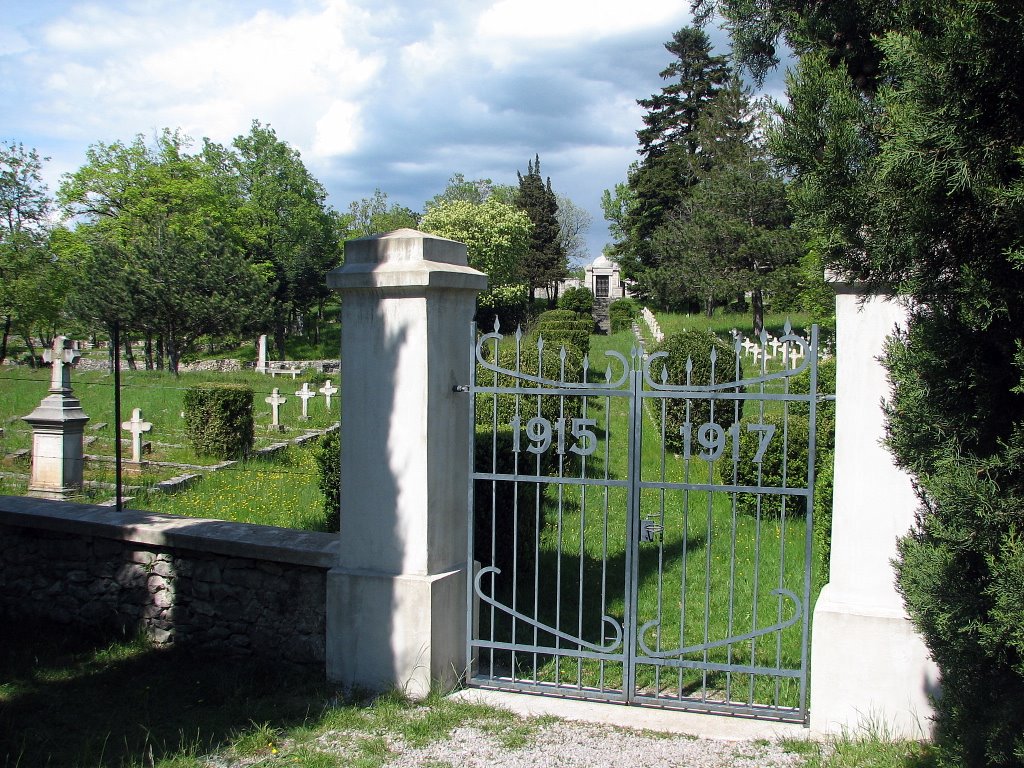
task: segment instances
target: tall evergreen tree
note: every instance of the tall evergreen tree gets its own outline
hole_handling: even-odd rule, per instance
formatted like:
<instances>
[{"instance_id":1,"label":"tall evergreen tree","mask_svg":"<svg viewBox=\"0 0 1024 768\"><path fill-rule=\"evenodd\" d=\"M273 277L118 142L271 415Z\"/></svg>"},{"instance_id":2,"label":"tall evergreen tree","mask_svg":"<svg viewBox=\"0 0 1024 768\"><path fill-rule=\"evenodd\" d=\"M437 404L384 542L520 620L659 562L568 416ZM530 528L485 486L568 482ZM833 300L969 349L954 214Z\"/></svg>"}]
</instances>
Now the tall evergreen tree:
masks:
<instances>
[{"instance_id":1,"label":"tall evergreen tree","mask_svg":"<svg viewBox=\"0 0 1024 768\"><path fill-rule=\"evenodd\" d=\"M798 219L826 266L888 292L909 296L913 307L907 331L892 338L886 360L894 390L888 414L889 444L898 463L914 476L921 503L914 528L900 541L897 580L909 613L942 671L942 696L936 699L940 760L947 766L1024 766L1024 496L1024 271L1024 8L1019 3L945 0L806 4L788 1L704 0L699 5L724 16L755 75L771 62L771 50L781 36L801 55L788 83L789 99L774 143L792 178L791 193Z\"/></svg>"},{"instance_id":2,"label":"tall evergreen tree","mask_svg":"<svg viewBox=\"0 0 1024 768\"><path fill-rule=\"evenodd\" d=\"M535 288L544 288L547 292L549 305L553 306L557 300L557 283L568 275L567 258L561 243L559 222L557 217L558 203L549 178L545 181L541 175L539 155L528 164L527 174L518 173L519 187L515 201L516 205L527 213L532 224L529 248L521 264L521 278L527 283L531 297Z\"/></svg>"},{"instance_id":3,"label":"tall evergreen tree","mask_svg":"<svg viewBox=\"0 0 1024 768\"><path fill-rule=\"evenodd\" d=\"M643 117L645 127L638 131L640 161L631 172L628 179L632 200L627 212L626 224L627 240L616 247L626 273L644 280L644 271L657 267L651 247L653 236L695 182L692 159L699 151L696 134L700 114L727 80L728 68L725 56L712 55L710 40L704 30L684 26L664 46L675 58L659 75L668 82L659 93L637 101L646 111Z\"/></svg>"}]
</instances>

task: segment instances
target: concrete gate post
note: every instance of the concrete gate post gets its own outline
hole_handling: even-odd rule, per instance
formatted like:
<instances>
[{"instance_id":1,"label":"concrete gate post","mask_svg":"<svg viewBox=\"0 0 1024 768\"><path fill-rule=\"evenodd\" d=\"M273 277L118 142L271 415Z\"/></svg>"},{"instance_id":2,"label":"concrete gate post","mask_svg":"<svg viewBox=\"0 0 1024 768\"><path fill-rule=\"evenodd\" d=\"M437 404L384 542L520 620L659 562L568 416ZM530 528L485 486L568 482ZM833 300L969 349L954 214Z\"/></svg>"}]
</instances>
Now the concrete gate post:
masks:
<instances>
[{"instance_id":1,"label":"concrete gate post","mask_svg":"<svg viewBox=\"0 0 1024 768\"><path fill-rule=\"evenodd\" d=\"M327 673L332 680L373 690L399 687L414 696L426 695L433 684L451 685L463 675L466 655L466 617L469 424L468 395L453 391L456 385L467 384L471 362L469 332L476 295L486 287L487 276L467 266L467 246L410 229L347 242L345 264L328 275L328 285L341 296L341 510L339 562L327 578Z\"/></svg>"},{"instance_id":2,"label":"concrete gate post","mask_svg":"<svg viewBox=\"0 0 1024 768\"><path fill-rule=\"evenodd\" d=\"M886 373L880 361L886 339L897 326L906 327L907 311L897 300L864 293L854 284L837 283L836 315L837 329L836 440L830 578L814 608L811 656L810 726L817 733L834 733L878 727L897 737L924 738L931 736L933 709L928 695L937 693L939 676L928 650L908 619L902 598L896 589L892 561L896 556L896 540L910 529L918 503L908 476L896 466L884 443L884 417L879 403L891 395Z\"/></svg>"}]
</instances>

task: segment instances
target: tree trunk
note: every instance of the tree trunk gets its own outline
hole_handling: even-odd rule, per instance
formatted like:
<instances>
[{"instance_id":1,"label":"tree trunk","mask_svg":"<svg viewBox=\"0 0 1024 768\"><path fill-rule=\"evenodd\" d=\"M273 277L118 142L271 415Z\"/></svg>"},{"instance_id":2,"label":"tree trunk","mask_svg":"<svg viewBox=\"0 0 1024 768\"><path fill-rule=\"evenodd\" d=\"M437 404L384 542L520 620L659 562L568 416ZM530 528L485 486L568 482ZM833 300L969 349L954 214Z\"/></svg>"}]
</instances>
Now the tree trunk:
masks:
<instances>
[{"instance_id":1,"label":"tree trunk","mask_svg":"<svg viewBox=\"0 0 1024 768\"><path fill-rule=\"evenodd\" d=\"M283 322L279 321L275 324L274 333L274 344L278 356L277 360L284 360L286 356L285 351L286 328Z\"/></svg>"},{"instance_id":2,"label":"tree trunk","mask_svg":"<svg viewBox=\"0 0 1024 768\"><path fill-rule=\"evenodd\" d=\"M155 364L157 370L164 370L164 356L165 358L163 335L161 334L157 336L156 347L156 359Z\"/></svg>"},{"instance_id":3,"label":"tree trunk","mask_svg":"<svg viewBox=\"0 0 1024 768\"><path fill-rule=\"evenodd\" d=\"M154 369L153 348L153 340L151 332L147 332L145 336L145 345L144 349L145 361L145 369L148 371Z\"/></svg>"},{"instance_id":4,"label":"tree trunk","mask_svg":"<svg viewBox=\"0 0 1024 768\"><path fill-rule=\"evenodd\" d=\"M714 306L714 301L713 296L710 295L706 297L705 304L705 311L706 317L710 318L713 316Z\"/></svg>"},{"instance_id":5,"label":"tree trunk","mask_svg":"<svg viewBox=\"0 0 1024 768\"><path fill-rule=\"evenodd\" d=\"M11 318L8 314L4 320L4 328L2 338L2 342L0 342L0 363L3 363L6 358L8 349L8 344L11 327Z\"/></svg>"},{"instance_id":6,"label":"tree trunk","mask_svg":"<svg viewBox=\"0 0 1024 768\"><path fill-rule=\"evenodd\" d=\"M125 357L129 370L135 371L137 370L137 366L132 349L131 339L125 335L123 342Z\"/></svg>"},{"instance_id":7,"label":"tree trunk","mask_svg":"<svg viewBox=\"0 0 1024 768\"><path fill-rule=\"evenodd\" d=\"M179 352L178 350L175 336L173 332L166 333L166 350L168 361L168 370L176 376L178 375Z\"/></svg>"},{"instance_id":8,"label":"tree trunk","mask_svg":"<svg viewBox=\"0 0 1024 768\"><path fill-rule=\"evenodd\" d=\"M36 351L32 340L31 333L24 329L20 334L22 336L30 355L30 367L34 368L38 367L38 363Z\"/></svg>"},{"instance_id":9,"label":"tree trunk","mask_svg":"<svg viewBox=\"0 0 1024 768\"><path fill-rule=\"evenodd\" d=\"M753 320L753 332L755 337L759 337L764 327L764 315L763 296L760 288L755 288L752 292L752 297L751 301Z\"/></svg>"}]
</instances>

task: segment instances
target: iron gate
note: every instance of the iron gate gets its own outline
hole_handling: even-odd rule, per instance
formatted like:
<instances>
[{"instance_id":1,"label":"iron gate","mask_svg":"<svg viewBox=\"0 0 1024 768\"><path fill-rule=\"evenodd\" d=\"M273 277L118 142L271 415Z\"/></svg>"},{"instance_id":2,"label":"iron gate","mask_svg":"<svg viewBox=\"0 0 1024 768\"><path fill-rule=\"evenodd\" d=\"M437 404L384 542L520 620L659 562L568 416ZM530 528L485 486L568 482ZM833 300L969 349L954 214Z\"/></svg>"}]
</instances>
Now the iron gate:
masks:
<instances>
[{"instance_id":1,"label":"iron gate","mask_svg":"<svg viewBox=\"0 0 1024 768\"><path fill-rule=\"evenodd\" d=\"M478 566L467 596L469 681L472 686L530 691L563 696L805 721L817 386L817 327L804 339L787 326L779 339L712 345L703 367L690 360L673 378L664 353L606 351L602 370L562 349L544 351L544 339L504 338L496 331L474 338L472 487L469 549ZM743 362L757 370L744 378Z\"/></svg>"}]
</instances>

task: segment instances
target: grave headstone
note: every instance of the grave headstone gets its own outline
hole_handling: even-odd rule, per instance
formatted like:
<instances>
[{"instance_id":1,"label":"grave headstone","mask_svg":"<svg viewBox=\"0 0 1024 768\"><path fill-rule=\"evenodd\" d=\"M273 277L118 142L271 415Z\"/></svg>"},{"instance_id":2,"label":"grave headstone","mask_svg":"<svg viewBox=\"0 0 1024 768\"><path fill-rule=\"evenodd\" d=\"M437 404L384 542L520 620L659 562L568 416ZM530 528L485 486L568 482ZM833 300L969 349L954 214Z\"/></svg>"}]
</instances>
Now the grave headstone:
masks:
<instances>
[{"instance_id":1,"label":"grave headstone","mask_svg":"<svg viewBox=\"0 0 1024 768\"><path fill-rule=\"evenodd\" d=\"M265 402L272 406L272 417L271 428L281 430L281 426L279 418L279 407L286 402L286 398L281 396L278 388L274 388L271 395L265 398Z\"/></svg>"},{"instance_id":2,"label":"grave headstone","mask_svg":"<svg viewBox=\"0 0 1024 768\"><path fill-rule=\"evenodd\" d=\"M309 419L308 410L308 401L312 398L316 397L316 391L309 389L309 383L305 382L300 390L295 392L295 395L301 399L301 418L305 420Z\"/></svg>"},{"instance_id":3,"label":"grave headstone","mask_svg":"<svg viewBox=\"0 0 1024 768\"><path fill-rule=\"evenodd\" d=\"M142 451L142 433L152 430L152 424L143 420L140 408L133 408L131 420L121 423L122 429L131 431L132 457L131 462L137 465L142 463L141 457Z\"/></svg>"},{"instance_id":4,"label":"grave headstone","mask_svg":"<svg viewBox=\"0 0 1024 768\"><path fill-rule=\"evenodd\" d=\"M258 356L256 370L261 373L267 373L267 334L263 334L259 336L258 345Z\"/></svg>"},{"instance_id":5,"label":"grave headstone","mask_svg":"<svg viewBox=\"0 0 1024 768\"><path fill-rule=\"evenodd\" d=\"M338 388L334 386L332 382L329 380L318 390L325 396L326 402L326 406L329 412L331 406L331 397L338 392Z\"/></svg>"},{"instance_id":6,"label":"grave headstone","mask_svg":"<svg viewBox=\"0 0 1024 768\"><path fill-rule=\"evenodd\" d=\"M54 499L64 499L79 492L82 488L84 456L83 433L88 417L82 410L80 402L73 394L71 387L71 369L80 356L78 344L63 336L56 336L51 347L44 355L44 359L53 365L49 393L32 413L23 418L33 429L32 464L28 491L30 496Z\"/></svg>"}]
</instances>

